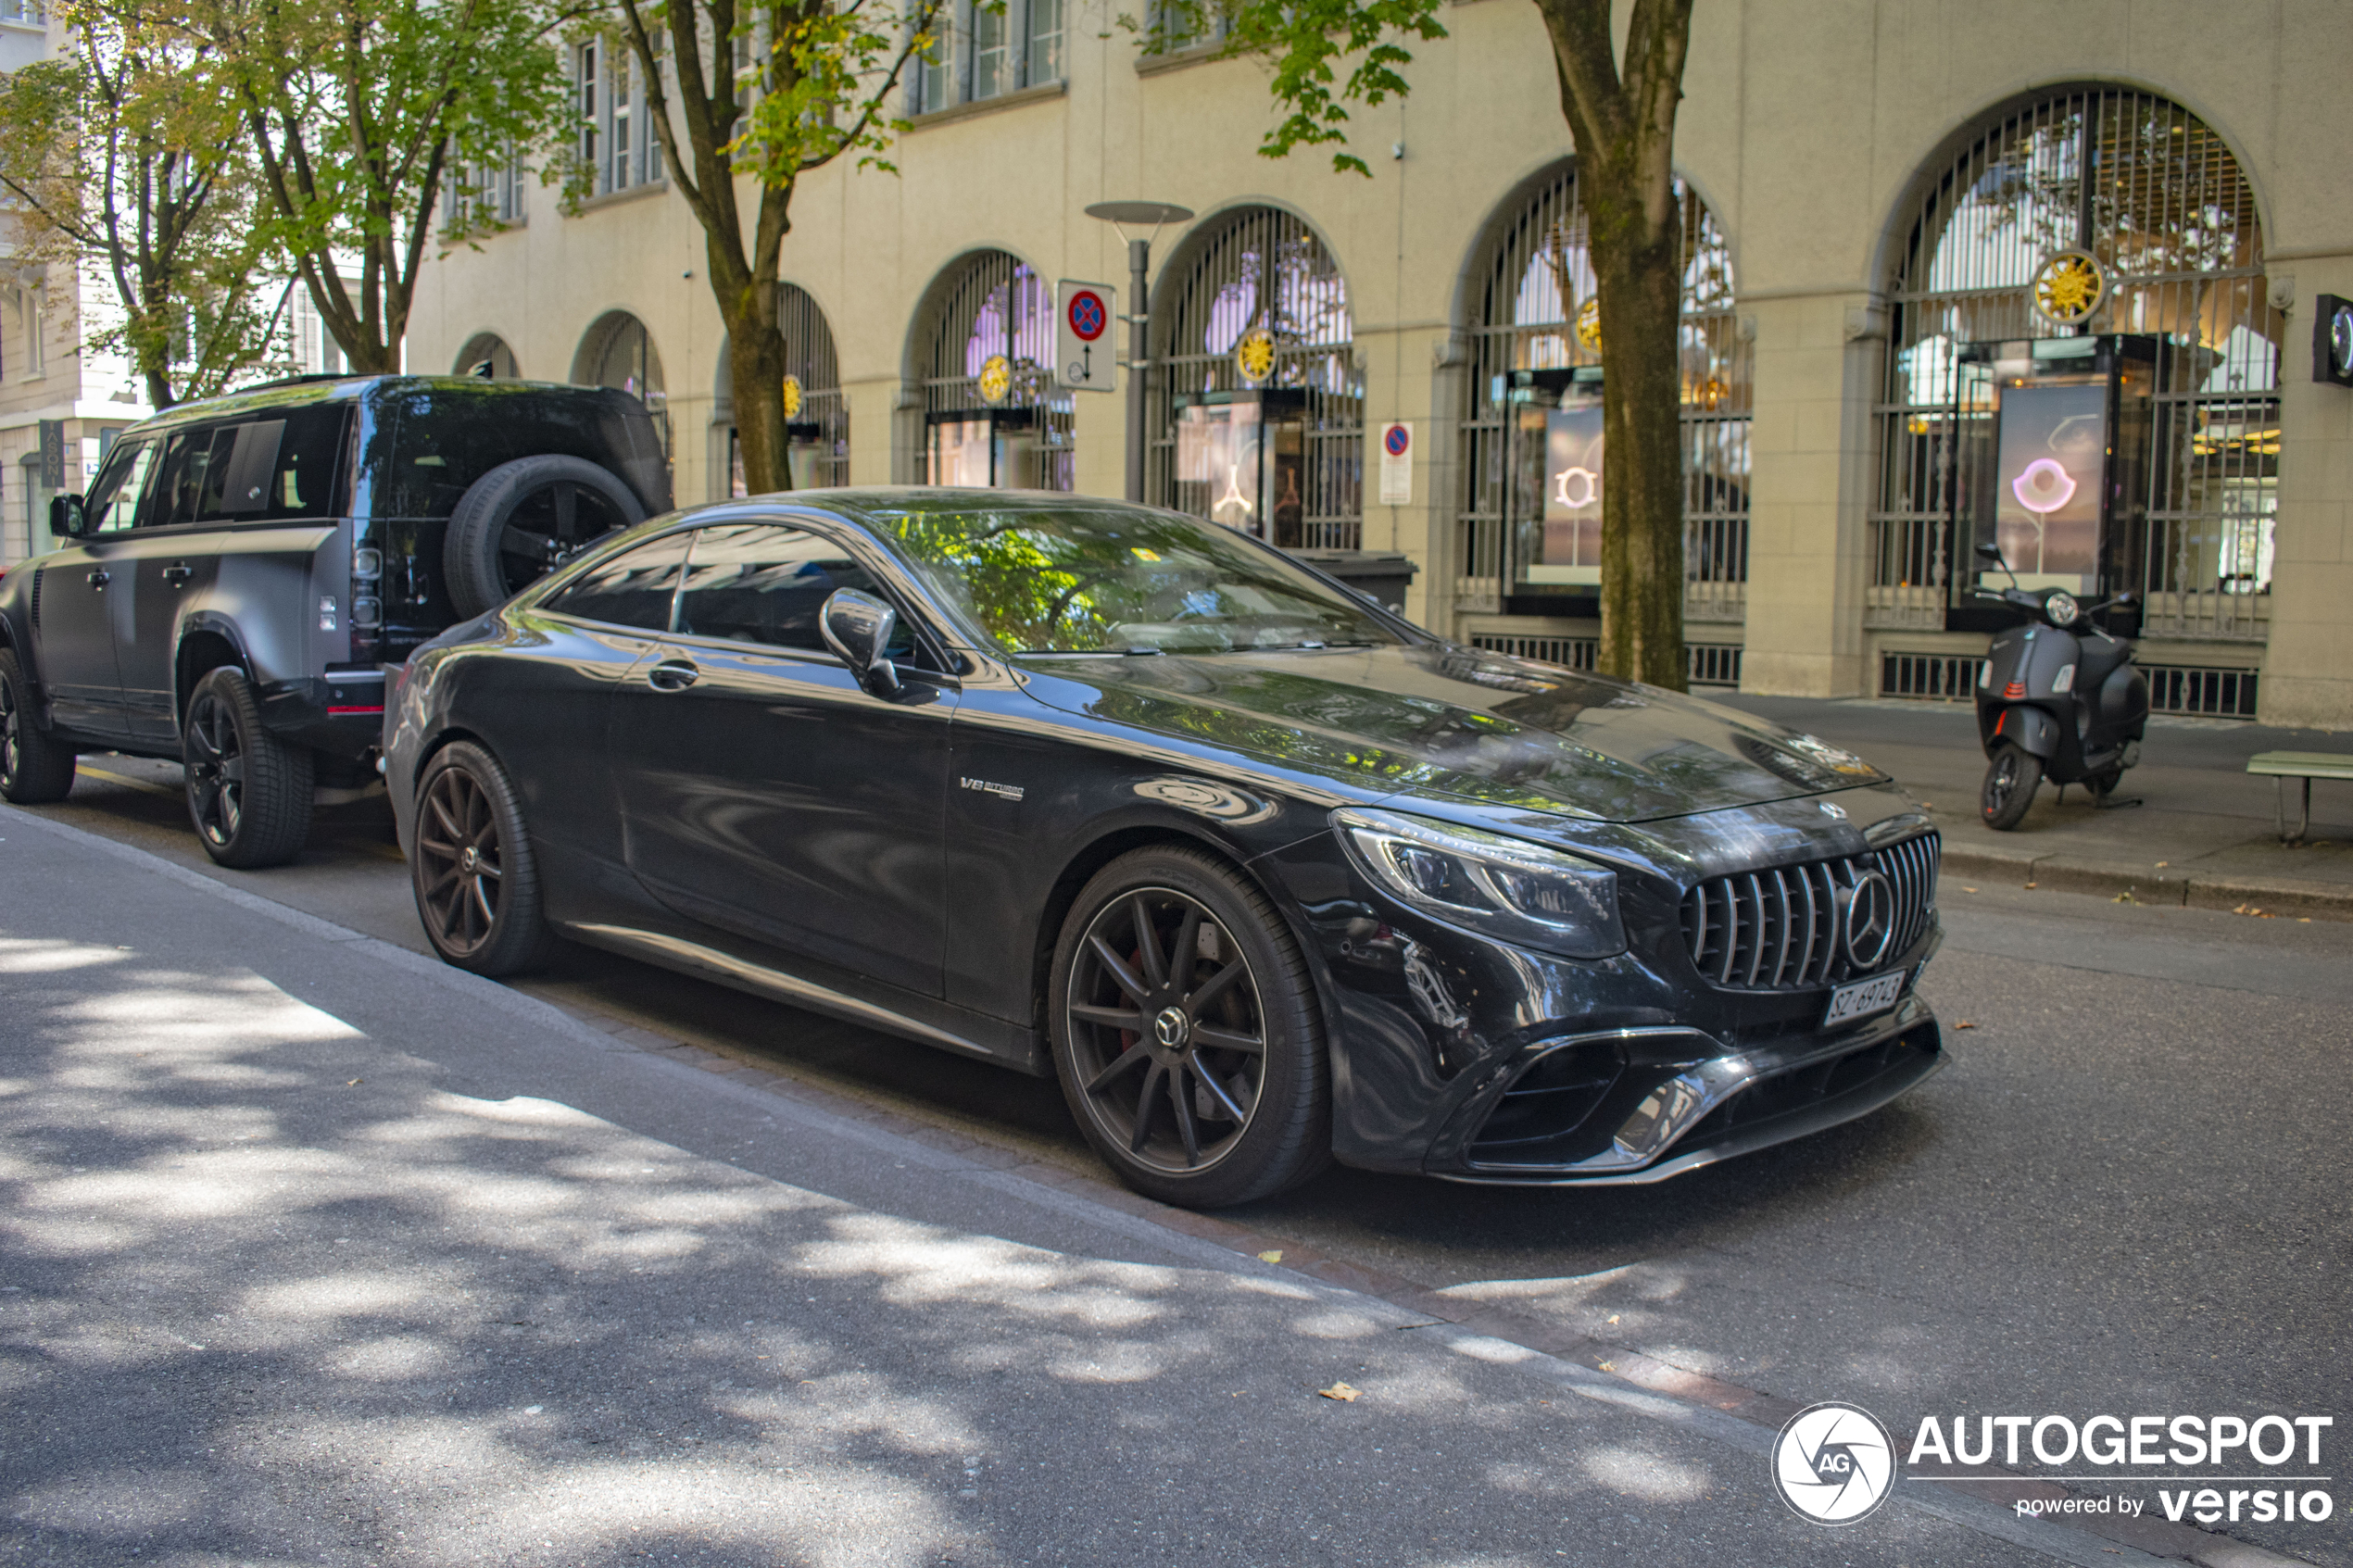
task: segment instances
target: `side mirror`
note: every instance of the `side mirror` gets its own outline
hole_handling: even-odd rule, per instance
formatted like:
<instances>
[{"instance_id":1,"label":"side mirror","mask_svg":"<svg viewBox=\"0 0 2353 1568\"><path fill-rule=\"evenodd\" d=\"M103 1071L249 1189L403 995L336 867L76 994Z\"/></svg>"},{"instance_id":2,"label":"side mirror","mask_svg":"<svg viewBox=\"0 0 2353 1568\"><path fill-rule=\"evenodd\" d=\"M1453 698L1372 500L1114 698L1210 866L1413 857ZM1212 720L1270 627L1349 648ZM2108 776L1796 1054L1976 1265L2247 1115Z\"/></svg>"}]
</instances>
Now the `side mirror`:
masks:
<instances>
[{"instance_id":1,"label":"side mirror","mask_svg":"<svg viewBox=\"0 0 2353 1568\"><path fill-rule=\"evenodd\" d=\"M2122 591L2114 596L2111 603L2120 607L2128 606L2134 602L2134 595L2130 591Z\"/></svg>"},{"instance_id":2,"label":"side mirror","mask_svg":"<svg viewBox=\"0 0 2353 1568\"><path fill-rule=\"evenodd\" d=\"M1997 543L1988 542L1982 542L1975 545L1974 553L1979 557L1990 562L2000 563L2002 558L2001 548Z\"/></svg>"},{"instance_id":3,"label":"side mirror","mask_svg":"<svg viewBox=\"0 0 2353 1568\"><path fill-rule=\"evenodd\" d=\"M857 590L838 589L825 599L820 613L820 632L826 645L848 666L866 691L877 696L892 696L900 690L900 682L887 650L896 632L896 610L874 596Z\"/></svg>"},{"instance_id":4,"label":"side mirror","mask_svg":"<svg viewBox=\"0 0 2353 1568\"><path fill-rule=\"evenodd\" d=\"M89 531L83 498L81 495L59 495L52 497L49 503L49 531L55 535L62 537L82 537Z\"/></svg>"}]
</instances>

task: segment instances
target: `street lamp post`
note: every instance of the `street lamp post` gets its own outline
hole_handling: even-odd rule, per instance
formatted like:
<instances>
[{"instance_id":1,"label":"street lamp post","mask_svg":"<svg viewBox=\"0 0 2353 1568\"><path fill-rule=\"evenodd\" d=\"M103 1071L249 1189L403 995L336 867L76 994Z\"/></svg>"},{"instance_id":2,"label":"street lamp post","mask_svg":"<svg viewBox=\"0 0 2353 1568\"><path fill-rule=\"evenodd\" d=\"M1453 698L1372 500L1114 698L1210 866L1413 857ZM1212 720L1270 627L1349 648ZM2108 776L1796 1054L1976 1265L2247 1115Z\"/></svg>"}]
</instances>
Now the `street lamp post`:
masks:
<instances>
[{"instance_id":1,"label":"street lamp post","mask_svg":"<svg viewBox=\"0 0 2353 1568\"><path fill-rule=\"evenodd\" d=\"M1128 500L1140 503L1145 499L1147 424L1145 375L1150 366L1147 308L1151 241L1163 224L1189 221L1194 215L1190 209L1171 204L1139 201L1116 201L1094 204L1085 209L1088 216L1113 223L1127 244L1130 270L1129 301L1130 346L1128 367L1126 493ZM1151 226L1151 234L1138 238L1127 233L1128 226Z\"/></svg>"}]
</instances>

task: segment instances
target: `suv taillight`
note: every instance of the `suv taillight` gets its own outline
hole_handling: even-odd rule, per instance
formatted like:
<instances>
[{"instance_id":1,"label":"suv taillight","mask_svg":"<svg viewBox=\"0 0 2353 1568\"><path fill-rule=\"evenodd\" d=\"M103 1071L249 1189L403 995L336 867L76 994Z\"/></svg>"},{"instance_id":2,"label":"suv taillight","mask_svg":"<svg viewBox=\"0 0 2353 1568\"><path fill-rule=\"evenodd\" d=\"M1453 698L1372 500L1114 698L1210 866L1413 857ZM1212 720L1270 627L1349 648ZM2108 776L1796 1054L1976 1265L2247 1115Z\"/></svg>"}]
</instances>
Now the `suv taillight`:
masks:
<instances>
[{"instance_id":1,"label":"suv taillight","mask_svg":"<svg viewBox=\"0 0 2353 1568\"><path fill-rule=\"evenodd\" d=\"M376 546L361 546L353 550L348 617L353 661L372 665L380 649L384 621L382 589L383 554Z\"/></svg>"}]
</instances>

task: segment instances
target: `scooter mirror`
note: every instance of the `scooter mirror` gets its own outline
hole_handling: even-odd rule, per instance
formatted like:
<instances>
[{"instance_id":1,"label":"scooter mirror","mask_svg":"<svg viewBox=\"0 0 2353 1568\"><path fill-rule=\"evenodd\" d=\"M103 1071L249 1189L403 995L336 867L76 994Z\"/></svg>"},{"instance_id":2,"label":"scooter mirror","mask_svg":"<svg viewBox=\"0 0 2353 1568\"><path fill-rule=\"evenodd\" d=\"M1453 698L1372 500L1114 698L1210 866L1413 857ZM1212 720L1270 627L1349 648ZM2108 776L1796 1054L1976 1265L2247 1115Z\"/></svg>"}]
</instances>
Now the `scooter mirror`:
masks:
<instances>
[{"instance_id":1,"label":"scooter mirror","mask_svg":"<svg viewBox=\"0 0 2353 1568\"><path fill-rule=\"evenodd\" d=\"M1974 554L1988 561L1998 562L2002 559L2002 552L1998 544L1991 542L1980 542L1974 547Z\"/></svg>"}]
</instances>

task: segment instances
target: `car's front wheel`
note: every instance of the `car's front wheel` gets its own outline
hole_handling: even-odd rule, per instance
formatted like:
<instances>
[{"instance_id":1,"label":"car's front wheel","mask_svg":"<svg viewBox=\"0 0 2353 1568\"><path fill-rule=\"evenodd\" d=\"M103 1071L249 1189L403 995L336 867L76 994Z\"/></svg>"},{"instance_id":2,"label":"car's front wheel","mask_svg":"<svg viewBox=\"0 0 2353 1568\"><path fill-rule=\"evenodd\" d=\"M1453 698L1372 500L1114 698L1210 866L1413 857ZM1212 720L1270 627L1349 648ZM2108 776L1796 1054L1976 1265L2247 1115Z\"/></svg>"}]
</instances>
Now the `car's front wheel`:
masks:
<instances>
[{"instance_id":1,"label":"car's front wheel","mask_svg":"<svg viewBox=\"0 0 2353 1568\"><path fill-rule=\"evenodd\" d=\"M289 862L300 852L308 837L313 804L313 755L308 748L287 745L265 728L250 684L242 670L225 666L205 674L192 693L182 724L182 750L186 792L191 819L208 855L219 864L238 869L258 869Z\"/></svg>"},{"instance_id":2,"label":"car's front wheel","mask_svg":"<svg viewBox=\"0 0 2353 1568\"><path fill-rule=\"evenodd\" d=\"M1050 999L1055 1061L1066 1098L1088 1142L1128 1184L1154 1198L1190 1207L1225 1206L1267 1196L1311 1177L1329 1159L1329 1087L1322 1019L1304 958L1265 895L1211 855L1177 847L1154 847L1123 856L1090 879L1069 913L1054 956Z\"/></svg>"},{"instance_id":3,"label":"car's front wheel","mask_svg":"<svg viewBox=\"0 0 2353 1568\"><path fill-rule=\"evenodd\" d=\"M504 770L487 751L471 742L457 742L435 753L420 779L410 862L416 904L429 941L444 962L487 976L515 973L546 960L557 943L543 916L535 858L524 828L519 797Z\"/></svg>"},{"instance_id":4,"label":"car's front wheel","mask_svg":"<svg viewBox=\"0 0 2353 1568\"><path fill-rule=\"evenodd\" d=\"M18 805L45 804L65 798L71 790L76 772L76 755L36 726L19 660L13 650L0 648L0 797Z\"/></svg>"}]
</instances>

